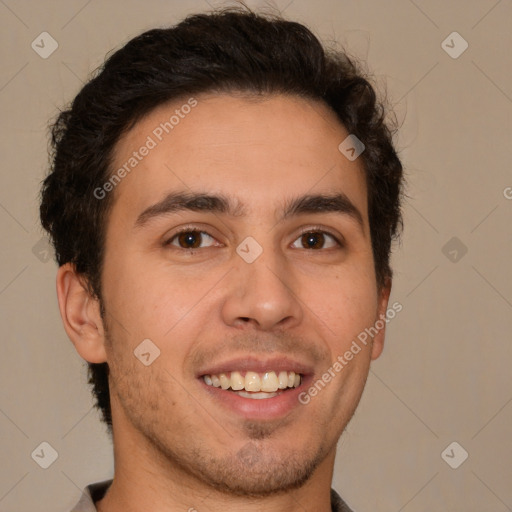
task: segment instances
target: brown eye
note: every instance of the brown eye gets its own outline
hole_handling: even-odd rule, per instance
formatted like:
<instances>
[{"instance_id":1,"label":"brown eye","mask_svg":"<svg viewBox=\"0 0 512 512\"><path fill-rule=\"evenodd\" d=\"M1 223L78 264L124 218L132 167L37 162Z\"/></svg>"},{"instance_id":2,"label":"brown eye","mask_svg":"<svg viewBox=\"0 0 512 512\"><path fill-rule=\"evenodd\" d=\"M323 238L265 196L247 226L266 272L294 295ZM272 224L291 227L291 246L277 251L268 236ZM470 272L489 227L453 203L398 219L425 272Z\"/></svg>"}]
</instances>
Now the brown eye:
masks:
<instances>
[{"instance_id":1,"label":"brown eye","mask_svg":"<svg viewBox=\"0 0 512 512\"><path fill-rule=\"evenodd\" d=\"M311 249L317 249L322 248L325 241L324 233L307 233L302 235L301 242L304 248Z\"/></svg>"},{"instance_id":2,"label":"brown eye","mask_svg":"<svg viewBox=\"0 0 512 512\"><path fill-rule=\"evenodd\" d=\"M188 230L179 233L172 238L168 244L173 245L183 249L194 249L204 247L208 247L213 245L213 237L204 232L200 231L192 230Z\"/></svg>"},{"instance_id":3,"label":"brown eye","mask_svg":"<svg viewBox=\"0 0 512 512\"><path fill-rule=\"evenodd\" d=\"M317 250L320 249L325 249L341 245L333 236L327 233L320 231L310 231L302 234L292 245L294 248L313 249Z\"/></svg>"}]
</instances>

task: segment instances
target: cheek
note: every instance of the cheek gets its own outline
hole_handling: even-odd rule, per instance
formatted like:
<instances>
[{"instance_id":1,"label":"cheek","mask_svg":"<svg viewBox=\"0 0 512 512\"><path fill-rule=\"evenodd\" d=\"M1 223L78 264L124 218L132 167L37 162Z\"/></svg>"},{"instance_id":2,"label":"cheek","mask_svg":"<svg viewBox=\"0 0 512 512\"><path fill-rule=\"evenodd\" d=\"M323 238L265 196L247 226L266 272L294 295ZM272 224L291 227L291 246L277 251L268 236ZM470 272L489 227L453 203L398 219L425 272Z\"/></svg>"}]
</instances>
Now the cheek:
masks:
<instances>
[{"instance_id":1,"label":"cheek","mask_svg":"<svg viewBox=\"0 0 512 512\"><path fill-rule=\"evenodd\" d=\"M109 379L111 390L111 398L113 405L113 414L121 414L119 406L139 430L149 434L148 418L151 418L151 424L155 425L165 420L166 426L161 425L161 429L172 427L177 428L180 418L173 412L177 404L185 399L179 395L182 391L181 386L175 386L174 369L162 359L166 356L166 349L162 349L161 356L150 365L146 366L136 359L130 351L123 350L120 346L114 344L109 358L110 374Z\"/></svg>"},{"instance_id":2,"label":"cheek","mask_svg":"<svg viewBox=\"0 0 512 512\"><path fill-rule=\"evenodd\" d=\"M225 272L212 271L203 273L178 271L166 262L155 262L150 266L147 262L137 261L117 266L106 281L105 289L109 292L105 302L112 313L109 323L113 329L112 336L119 350L126 350L132 356L135 349L143 340L150 339L161 352L157 361L176 376L182 373L181 363L187 356L191 344L202 336L205 328L209 328L214 318L212 311L217 309L219 299L215 292L218 288L219 280ZM122 356L114 353L114 357Z\"/></svg>"},{"instance_id":3,"label":"cheek","mask_svg":"<svg viewBox=\"0 0 512 512\"><path fill-rule=\"evenodd\" d=\"M145 336L149 336L150 332L154 335L163 336L177 322L188 313L200 297L205 283L196 281L192 283L181 275L176 273L170 266L163 263L149 264L149 258L143 262L142 258L120 262L109 274L105 273L104 281L105 297L106 303L111 305L116 312L119 320L126 324L127 330ZM147 328L151 331L141 332Z\"/></svg>"},{"instance_id":4,"label":"cheek","mask_svg":"<svg viewBox=\"0 0 512 512\"><path fill-rule=\"evenodd\" d=\"M305 293L304 304L310 308L325 325L330 336L343 340L351 339L375 321L377 302L377 291L375 282L372 275L366 275L360 272L338 272L330 277L316 283L314 287L306 281L303 289L311 291Z\"/></svg>"}]
</instances>

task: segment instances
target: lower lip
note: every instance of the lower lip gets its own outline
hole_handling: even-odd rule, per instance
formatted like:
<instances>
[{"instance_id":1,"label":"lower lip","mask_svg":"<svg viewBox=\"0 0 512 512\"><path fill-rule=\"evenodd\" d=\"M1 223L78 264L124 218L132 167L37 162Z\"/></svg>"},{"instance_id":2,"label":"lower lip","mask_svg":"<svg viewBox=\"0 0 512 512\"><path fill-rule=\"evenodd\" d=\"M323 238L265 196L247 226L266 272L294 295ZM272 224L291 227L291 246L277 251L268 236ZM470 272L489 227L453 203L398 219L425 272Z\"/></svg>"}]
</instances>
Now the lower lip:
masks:
<instances>
[{"instance_id":1,"label":"lower lip","mask_svg":"<svg viewBox=\"0 0 512 512\"><path fill-rule=\"evenodd\" d=\"M201 377L199 381L212 398L222 404L224 407L249 420L270 420L284 417L297 407L304 407L299 401L299 394L307 387L307 382L311 379L307 376L302 378L301 384L295 388L291 388L274 397L261 399L253 399L240 396L235 392L207 385Z\"/></svg>"}]
</instances>

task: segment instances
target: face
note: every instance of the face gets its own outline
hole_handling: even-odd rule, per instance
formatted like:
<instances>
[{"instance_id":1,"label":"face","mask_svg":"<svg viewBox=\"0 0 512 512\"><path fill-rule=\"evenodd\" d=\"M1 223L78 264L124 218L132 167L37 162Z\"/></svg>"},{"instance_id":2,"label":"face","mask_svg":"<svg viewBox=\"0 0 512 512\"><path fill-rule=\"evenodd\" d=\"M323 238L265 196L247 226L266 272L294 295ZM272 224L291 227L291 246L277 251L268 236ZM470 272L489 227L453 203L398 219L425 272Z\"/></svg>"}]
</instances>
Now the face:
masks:
<instances>
[{"instance_id":1,"label":"face","mask_svg":"<svg viewBox=\"0 0 512 512\"><path fill-rule=\"evenodd\" d=\"M325 106L295 97L275 96L259 99L227 95L197 96L194 108L182 108L188 100L156 109L132 129L116 146L114 169L121 168L137 150L137 163L114 189L115 200L107 225L102 283L106 357L109 364L114 437L146 447L164 471L178 469L207 484L234 494L263 495L301 485L334 453L337 440L352 415L361 396L371 360L382 348L381 333L338 371L332 371L333 363L346 353L361 332L373 325L386 307L387 293L377 290L368 221L366 188L361 159L349 162L337 148L348 134ZM305 404L304 394L330 369L334 376ZM162 126L179 109L179 121L166 133Z\"/></svg>"}]
</instances>

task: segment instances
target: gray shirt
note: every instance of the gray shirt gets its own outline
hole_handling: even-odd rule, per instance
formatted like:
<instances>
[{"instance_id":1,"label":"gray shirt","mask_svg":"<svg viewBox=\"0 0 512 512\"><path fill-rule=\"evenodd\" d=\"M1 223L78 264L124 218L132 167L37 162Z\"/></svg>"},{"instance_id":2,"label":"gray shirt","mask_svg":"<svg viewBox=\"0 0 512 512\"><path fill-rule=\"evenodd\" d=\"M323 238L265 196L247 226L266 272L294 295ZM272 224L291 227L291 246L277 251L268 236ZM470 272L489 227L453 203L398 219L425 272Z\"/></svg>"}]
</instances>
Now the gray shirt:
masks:
<instances>
[{"instance_id":1,"label":"gray shirt","mask_svg":"<svg viewBox=\"0 0 512 512\"><path fill-rule=\"evenodd\" d=\"M112 481L111 480L90 485L85 489L80 500L71 512L97 512L95 505L96 502L103 498L110 485ZM331 502L332 512L352 512L350 508L345 503L337 493L331 488Z\"/></svg>"}]
</instances>

